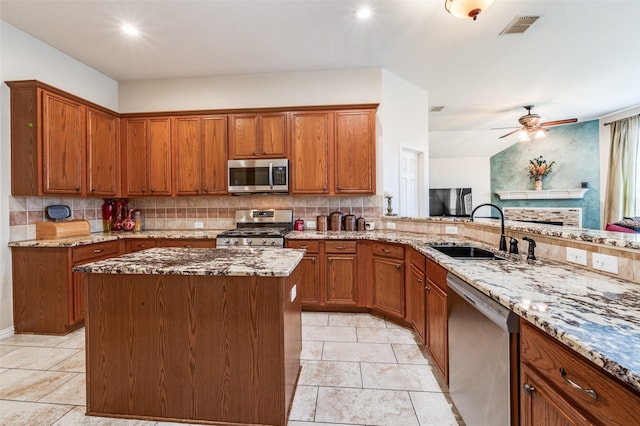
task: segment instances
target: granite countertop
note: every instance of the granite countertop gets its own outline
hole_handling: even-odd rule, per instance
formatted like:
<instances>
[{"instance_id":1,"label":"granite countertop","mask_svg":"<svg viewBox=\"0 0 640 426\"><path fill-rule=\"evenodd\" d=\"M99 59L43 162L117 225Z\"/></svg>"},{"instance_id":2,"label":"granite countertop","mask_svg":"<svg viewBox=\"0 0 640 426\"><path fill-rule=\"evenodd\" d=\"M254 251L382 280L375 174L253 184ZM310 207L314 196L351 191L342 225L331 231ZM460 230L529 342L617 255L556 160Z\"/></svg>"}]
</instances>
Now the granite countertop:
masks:
<instances>
[{"instance_id":1,"label":"granite countertop","mask_svg":"<svg viewBox=\"0 0 640 426\"><path fill-rule=\"evenodd\" d=\"M73 247L121 239L153 239L157 238L176 239L215 239L218 234L224 232L224 230L212 230L208 229L195 231L189 230L153 230L138 232L125 232L93 233L86 236L81 236L47 240L33 240L15 241L9 242L9 247Z\"/></svg>"},{"instance_id":2,"label":"granite countertop","mask_svg":"<svg viewBox=\"0 0 640 426\"><path fill-rule=\"evenodd\" d=\"M76 272L111 274L157 274L190 275L241 276L263 276L282 277L289 276L302 259L305 251L301 250L274 248L221 248L217 249L199 248L152 248L147 250L140 251L82 265L72 268Z\"/></svg>"},{"instance_id":3,"label":"granite countertop","mask_svg":"<svg viewBox=\"0 0 640 426\"><path fill-rule=\"evenodd\" d=\"M581 354L640 392L640 285L549 260L538 260L532 264L527 263L522 256L508 255L509 259L488 261L458 260L443 254L428 245L435 243L459 244L470 242L459 237L379 230L360 232L324 232L310 231L289 233L286 239L369 239L410 245L444 267L567 346ZM496 252L496 248L472 241L473 244Z\"/></svg>"}]
</instances>

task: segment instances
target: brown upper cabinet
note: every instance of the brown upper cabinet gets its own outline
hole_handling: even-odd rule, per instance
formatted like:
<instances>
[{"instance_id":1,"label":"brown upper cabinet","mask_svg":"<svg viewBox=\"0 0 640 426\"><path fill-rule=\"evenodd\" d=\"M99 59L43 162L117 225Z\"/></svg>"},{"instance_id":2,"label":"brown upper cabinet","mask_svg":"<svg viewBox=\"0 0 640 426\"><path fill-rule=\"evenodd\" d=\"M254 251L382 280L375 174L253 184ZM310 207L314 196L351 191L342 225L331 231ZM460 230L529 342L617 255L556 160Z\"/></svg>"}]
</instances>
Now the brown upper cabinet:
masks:
<instances>
[{"instance_id":1,"label":"brown upper cabinet","mask_svg":"<svg viewBox=\"0 0 640 426\"><path fill-rule=\"evenodd\" d=\"M290 189L292 194L375 194L375 150L376 146L375 127L375 108L364 109L327 111L305 111L292 113L291 118L290 170L291 168Z\"/></svg>"},{"instance_id":2,"label":"brown upper cabinet","mask_svg":"<svg viewBox=\"0 0 640 426\"><path fill-rule=\"evenodd\" d=\"M223 115L215 116L199 116L173 117L173 141L175 149L175 191L177 195L202 195L223 194L227 193L227 178L226 174L227 166L227 116Z\"/></svg>"},{"instance_id":3,"label":"brown upper cabinet","mask_svg":"<svg viewBox=\"0 0 640 426\"><path fill-rule=\"evenodd\" d=\"M352 193L373 194L375 190L375 150L376 146L375 129L375 110L367 110L343 111L335 111L335 193L340 194Z\"/></svg>"},{"instance_id":4,"label":"brown upper cabinet","mask_svg":"<svg viewBox=\"0 0 640 426\"><path fill-rule=\"evenodd\" d=\"M34 80L24 81L6 82L11 89L11 150L12 194L18 196L59 194L64 195L82 195L117 196L119 171L118 152L118 114Z\"/></svg>"},{"instance_id":5,"label":"brown upper cabinet","mask_svg":"<svg viewBox=\"0 0 640 426\"><path fill-rule=\"evenodd\" d=\"M252 114L235 114L230 116L229 137L229 159L270 158L282 158L286 157L287 151L287 113L282 112L278 113Z\"/></svg>"},{"instance_id":6,"label":"brown upper cabinet","mask_svg":"<svg viewBox=\"0 0 640 426\"><path fill-rule=\"evenodd\" d=\"M153 117L151 118L131 118L123 119L121 127L122 135L122 165L124 173L122 192L124 196L155 196L172 194L172 162L171 133L171 117Z\"/></svg>"}]
</instances>

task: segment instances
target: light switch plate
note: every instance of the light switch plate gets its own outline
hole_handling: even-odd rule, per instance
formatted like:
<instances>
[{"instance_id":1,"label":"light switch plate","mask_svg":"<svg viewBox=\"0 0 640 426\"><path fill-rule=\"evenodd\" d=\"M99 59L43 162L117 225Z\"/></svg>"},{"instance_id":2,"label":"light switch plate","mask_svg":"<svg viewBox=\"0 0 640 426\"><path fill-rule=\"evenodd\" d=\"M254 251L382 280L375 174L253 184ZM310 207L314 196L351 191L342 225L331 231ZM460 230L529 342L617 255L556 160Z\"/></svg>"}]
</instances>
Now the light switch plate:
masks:
<instances>
[{"instance_id":1,"label":"light switch plate","mask_svg":"<svg viewBox=\"0 0 640 426\"><path fill-rule=\"evenodd\" d=\"M597 253L592 253L592 264L594 269L600 270L614 274L618 274L618 258L615 256L608 255Z\"/></svg>"},{"instance_id":2,"label":"light switch plate","mask_svg":"<svg viewBox=\"0 0 640 426\"><path fill-rule=\"evenodd\" d=\"M586 250L579 249L567 247L566 252L566 258L568 262L574 263L586 266L587 264L587 254Z\"/></svg>"},{"instance_id":3,"label":"light switch plate","mask_svg":"<svg viewBox=\"0 0 640 426\"><path fill-rule=\"evenodd\" d=\"M386 224L386 228L389 229L396 229L396 224L393 222L387 222Z\"/></svg>"},{"instance_id":4,"label":"light switch plate","mask_svg":"<svg viewBox=\"0 0 640 426\"><path fill-rule=\"evenodd\" d=\"M307 220L306 223L306 227L311 230L315 229L317 228L315 220Z\"/></svg>"},{"instance_id":5,"label":"light switch plate","mask_svg":"<svg viewBox=\"0 0 640 426\"><path fill-rule=\"evenodd\" d=\"M200 229L204 228L204 226L203 222L197 221L195 222L194 223L194 228L196 229Z\"/></svg>"}]
</instances>

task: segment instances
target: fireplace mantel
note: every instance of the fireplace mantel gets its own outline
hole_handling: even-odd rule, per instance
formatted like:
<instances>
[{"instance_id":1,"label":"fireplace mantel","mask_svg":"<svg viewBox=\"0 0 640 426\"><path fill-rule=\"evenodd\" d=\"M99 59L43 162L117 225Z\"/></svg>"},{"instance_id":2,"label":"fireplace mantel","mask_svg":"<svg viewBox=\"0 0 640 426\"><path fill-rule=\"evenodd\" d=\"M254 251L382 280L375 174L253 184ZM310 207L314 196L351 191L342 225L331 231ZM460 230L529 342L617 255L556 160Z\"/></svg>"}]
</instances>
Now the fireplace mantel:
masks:
<instances>
[{"instance_id":1,"label":"fireplace mantel","mask_svg":"<svg viewBox=\"0 0 640 426\"><path fill-rule=\"evenodd\" d=\"M576 189L561 189L539 190L496 191L496 193L501 200L528 199L582 199L589 188L578 188Z\"/></svg>"}]
</instances>

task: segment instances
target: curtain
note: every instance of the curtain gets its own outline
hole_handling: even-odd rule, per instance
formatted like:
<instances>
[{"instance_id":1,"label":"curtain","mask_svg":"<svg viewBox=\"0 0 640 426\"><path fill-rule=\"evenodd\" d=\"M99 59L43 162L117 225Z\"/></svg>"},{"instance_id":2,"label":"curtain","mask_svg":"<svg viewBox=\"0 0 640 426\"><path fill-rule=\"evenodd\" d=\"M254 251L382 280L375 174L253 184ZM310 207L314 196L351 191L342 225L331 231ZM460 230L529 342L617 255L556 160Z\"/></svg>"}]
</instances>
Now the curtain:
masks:
<instances>
[{"instance_id":1,"label":"curtain","mask_svg":"<svg viewBox=\"0 0 640 426\"><path fill-rule=\"evenodd\" d=\"M605 218L604 225L615 222L627 216L635 216L636 170L636 165L639 141L640 127L640 116L628 117L611 123L611 147L609 161L608 179L605 199L604 214Z\"/></svg>"}]
</instances>

